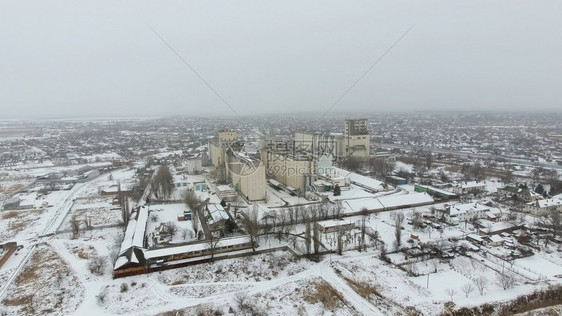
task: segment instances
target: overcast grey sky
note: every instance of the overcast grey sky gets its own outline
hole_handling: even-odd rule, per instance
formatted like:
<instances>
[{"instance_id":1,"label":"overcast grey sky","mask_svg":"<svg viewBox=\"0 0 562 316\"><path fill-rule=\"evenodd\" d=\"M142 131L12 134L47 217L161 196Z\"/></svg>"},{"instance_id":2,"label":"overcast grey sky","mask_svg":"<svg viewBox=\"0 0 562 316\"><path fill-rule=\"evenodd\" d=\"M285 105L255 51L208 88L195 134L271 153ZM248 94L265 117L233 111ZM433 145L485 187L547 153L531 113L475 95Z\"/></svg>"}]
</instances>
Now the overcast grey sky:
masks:
<instances>
[{"instance_id":1,"label":"overcast grey sky","mask_svg":"<svg viewBox=\"0 0 562 316\"><path fill-rule=\"evenodd\" d=\"M98 116L179 115L233 115L232 111L190 70L173 53L147 26L152 26L240 114L287 112L325 112L411 25L416 25L373 70L366 75L332 111L460 110L532 110L560 111L562 102L562 2L558 1L198 1L0 1L0 117L11 118Z\"/></svg>"}]
</instances>

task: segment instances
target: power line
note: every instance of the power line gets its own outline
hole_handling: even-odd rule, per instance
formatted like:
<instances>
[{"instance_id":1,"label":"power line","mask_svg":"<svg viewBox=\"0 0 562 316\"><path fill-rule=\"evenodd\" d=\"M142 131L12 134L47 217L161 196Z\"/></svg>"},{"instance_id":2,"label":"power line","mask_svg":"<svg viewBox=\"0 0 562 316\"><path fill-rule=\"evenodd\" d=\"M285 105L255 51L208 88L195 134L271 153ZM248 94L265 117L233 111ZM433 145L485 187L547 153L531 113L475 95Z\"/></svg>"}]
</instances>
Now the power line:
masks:
<instances>
[{"instance_id":1,"label":"power line","mask_svg":"<svg viewBox=\"0 0 562 316\"><path fill-rule=\"evenodd\" d=\"M242 120L241 116L226 100L195 70L177 51L153 28L147 24L147 25L154 33L183 63L186 66L209 88L226 106Z\"/></svg>"},{"instance_id":2,"label":"power line","mask_svg":"<svg viewBox=\"0 0 562 316\"><path fill-rule=\"evenodd\" d=\"M354 82L328 109L318 120L320 120L326 116L348 93L375 67L408 33L415 25L415 24L407 29L381 56Z\"/></svg>"}]
</instances>

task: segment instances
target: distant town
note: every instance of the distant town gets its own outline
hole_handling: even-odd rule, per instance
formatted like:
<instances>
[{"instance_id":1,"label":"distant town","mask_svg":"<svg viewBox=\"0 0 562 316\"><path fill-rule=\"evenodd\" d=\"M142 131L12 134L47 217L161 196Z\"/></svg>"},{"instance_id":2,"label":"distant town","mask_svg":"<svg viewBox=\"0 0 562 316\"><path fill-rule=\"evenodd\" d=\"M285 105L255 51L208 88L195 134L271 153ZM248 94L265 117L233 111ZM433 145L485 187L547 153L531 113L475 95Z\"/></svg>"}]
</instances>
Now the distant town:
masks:
<instances>
[{"instance_id":1,"label":"distant town","mask_svg":"<svg viewBox=\"0 0 562 316\"><path fill-rule=\"evenodd\" d=\"M562 312L562 129L560 113L445 112L332 114L321 117L316 114L228 117L184 117L0 121L0 315L43 314L234 315L501 315L530 312L536 315Z\"/></svg>"}]
</instances>

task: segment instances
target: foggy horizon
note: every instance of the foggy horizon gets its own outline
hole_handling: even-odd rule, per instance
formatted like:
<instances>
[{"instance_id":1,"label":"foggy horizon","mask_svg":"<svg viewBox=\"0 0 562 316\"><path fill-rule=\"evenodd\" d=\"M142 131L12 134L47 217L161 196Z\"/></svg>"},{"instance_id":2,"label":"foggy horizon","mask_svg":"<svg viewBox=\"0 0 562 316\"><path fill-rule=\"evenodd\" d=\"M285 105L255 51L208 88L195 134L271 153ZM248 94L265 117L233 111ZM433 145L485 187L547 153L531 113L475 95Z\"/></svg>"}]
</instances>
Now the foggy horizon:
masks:
<instances>
[{"instance_id":1,"label":"foggy horizon","mask_svg":"<svg viewBox=\"0 0 562 316\"><path fill-rule=\"evenodd\" d=\"M402 114L406 115L425 114L434 114L438 112L442 114L460 115L465 114L520 114L533 113L539 115L546 115L551 114L558 115L562 115L562 111L554 110L454 110L405 110L385 111L359 111L351 112L331 111L322 117L325 112L309 112L305 111L299 112L268 112L240 115L240 117L233 113L217 114L173 114L175 113L167 114L125 115L110 115L96 114L90 115L86 114L80 115L40 116L3 117L0 121L4 122L13 121L63 121L82 120L86 121L123 120L144 120L168 118L194 118L217 119L225 119L229 118L236 119L267 117L273 115L280 115L284 117L296 114L308 116L312 120L320 120L323 118L344 118L356 119L365 117L370 115L391 114Z\"/></svg>"}]
</instances>

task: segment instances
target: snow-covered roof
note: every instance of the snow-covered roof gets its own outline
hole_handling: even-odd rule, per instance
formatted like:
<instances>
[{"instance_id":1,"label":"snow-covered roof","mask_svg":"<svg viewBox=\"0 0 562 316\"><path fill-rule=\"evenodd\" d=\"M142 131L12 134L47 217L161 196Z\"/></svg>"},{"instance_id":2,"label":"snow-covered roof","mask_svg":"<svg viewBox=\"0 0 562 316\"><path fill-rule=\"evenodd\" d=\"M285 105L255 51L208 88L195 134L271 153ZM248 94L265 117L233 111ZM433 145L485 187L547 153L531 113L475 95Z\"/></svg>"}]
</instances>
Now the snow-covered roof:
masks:
<instances>
[{"instance_id":1,"label":"snow-covered roof","mask_svg":"<svg viewBox=\"0 0 562 316\"><path fill-rule=\"evenodd\" d=\"M471 181L467 181L469 182L463 182L458 184L457 186L459 186L462 188L470 188L481 187L485 187L485 183L483 182Z\"/></svg>"},{"instance_id":2,"label":"snow-covered roof","mask_svg":"<svg viewBox=\"0 0 562 316\"><path fill-rule=\"evenodd\" d=\"M325 186L329 186L332 184L328 182L321 179L314 181L314 185L317 186L321 186L321 185Z\"/></svg>"},{"instance_id":3,"label":"snow-covered roof","mask_svg":"<svg viewBox=\"0 0 562 316\"><path fill-rule=\"evenodd\" d=\"M135 251L131 251L131 257L130 262L135 263L139 263L139 259L137 257L135 253Z\"/></svg>"},{"instance_id":4,"label":"snow-covered roof","mask_svg":"<svg viewBox=\"0 0 562 316\"><path fill-rule=\"evenodd\" d=\"M343 202L348 205L351 211L359 211L363 209L364 208L368 210L382 210L385 208L384 207L377 199L373 198L364 198L366 199L362 199L350 200Z\"/></svg>"},{"instance_id":5,"label":"snow-covered roof","mask_svg":"<svg viewBox=\"0 0 562 316\"><path fill-rule=\"evenodd\" d=\"M384 183L375 179L371 178L355 173L339 168L334 167L337 173L346 178L349 178L353 183L370 188L370 189L379 191L384 189L382 185Z\"/></svg>"},{"instance_id":6,"label":"snow-covered roof","mask_svg":"<svg viewBox=\"0 0 562 316\"><path fill-rule=\"evenodd\" d=\"M412 193L400 195L391 195L385 196L378 198L379 202L386 208L403 206L412 205L429 204L434 202L434 200L429 194L425 193Z\"/></svg>"},{"instance_id":7,"label":"snow-covered roof","mask_svg":"<svg viewBox=\"0 0 562 316\"><path fill-rule=\"evenodd\" d=\"M469 234L468 233L467 238L473 239L471 240L475 240L479 242L483 242L484 240L479 235L475 234Z\"/></svg>"},{"instance_id":8,"label":"snow-covered roof","mask_svg":"<svg viewBox=\"0 0 562 316\"><path fill-rule=\"evenodd\" d=\"M170 256L176 254L205 250L209 248L209 243L207 242L198 243L189 245L174 247L169 247L158 249L145 251L144 254L146 259L150 259L154 258ZM250 236L244 236L242 237L228 238L222 239L217 243L216 248L218 248L230 246L250 243Z\"/></svg>"},{"instance_id":9,"label":"snow-covered roof","mask_svg":"<svg viewBox=\"0 0 562 316\"><path fill-rule=\"evenodd\" d=\"M143 248L144 244L144 241L146 226L148 219L149 208L147 207L142 207L139 209L139 213L136 228L135 226L135 231L133 239L133 246L140 247L138 248Z\"/></svg>"},{"instance_id":10,"label":"snow-covered roof","mask_svg":"<svg viewBox=\"0 0 562 316\"><path fill-rule=\"evenodd\" d=\"M370 211L383 210L389 208L393 208L411 205L421 205L430 204L434 202L433 198L428 193L408 193L410 194L390 195L379 197L365 198L345 201L344 203L349 206L350 211L354 212L359 211L364 208Z\"/></svg>"},{"instance_id":11,"label":"snow-covered roof","mask_svg":"<svg viewBox=\"0 0 562 316\"><path fill-rule=\"evenodd\" d=\"M114 269L118 269L123 266L129 262L128 258L124 255L118 257L115 263L114 268Z\"/></svg>"},{"instance_id":12,"label":"snow-covered roof","mask_svg":"<svg viewBox=\"0 0 562 316\"><path fill-rule=\"evenodd\" d=\"M471 212L486 212L490 210L491 209L487 206L476 203L468 203L464 204L456 204L450 207L450 216L451 216L459 215Z\"/></svg>"},{"instance_id":13,"label":"snow-covered roof","mask_svg":"<svg viewBox=\"0 0 562 316\"><path fill-rule=\"evenodd\" d=\"M224 219L228 219L229 218L226 212L223 207L219 204L207 204L208 211L208 215L212 218L208 219L208 224L214 224L212 223L218 222Z\"/></svg>"},{"instance_id":14,"label":"snow-covered roof","mask_svg":"<svg viewBox=\"0 0 562 316\"><path fill-rule=\"evenodd\" d=\"M544 208L558 206L562 205L562 200L551 198L553 199L540 200L536 201L538 207L540 208Z\"/></svg>"},{"instance_id":15,"label":"snow-covered roof","mask_svg":"<svg viewBox=\"0 0 562 316\"><path fill-rule=\"evenodd\" d=\"M228 185L220 185L216 186L217 191L220 192L224 192L233 191L233 189ZM271 180L269 181L275 181L273 180L269 179Z\"/></svg>"},{"instance_id":16,"label":"snow-covered roof","mask_svg":"<svg viewBox=\"0 0 562 316\"><path fill-rule=\"evenodd\" d=\"M498 235L490 235L492 236L488 236L489 240L492 242L496 243L500 243L504 241L504 239Z\"/></svg>"},{"instance_id":17,"label":"snow-covered roof","mask_svg":"<svg viewBox=\"0 0 562 316\"><path fill-rule=\"evenodd\" d=\"M127 227L121 247L120 252L122 255L125 251L133 246L133 240L135 233L137 222L136 220L132 219L128 223Z\"/></svg>"},{"instance_id":18,"label":"snow-covered roof","mask_svg":"<svg viewBox=\"0 0 562 316\"><path fill-rule=\"evenodd\" d=\"M350 225L351 223L350 221L342 219L343 220L329 220L321 221L317 222L318 225L324 228L338 227L344 225Z\"/></svg>"},{"instance_id":19,"label":"snow-covered roof","mask_svg":"<svg viewBox=\"0 0 562 316\"><path fill-rule=\"evenodd\" d=\"M489 221L485 220L478 220L479 224L485 228L479 230L482 232L489 233L487 234L492 234L496 232L508 229L510 229L517 226L508 222L495 222L491 224L490 223Z\"/></svg>"},{"instance_id":20,"label":"snow-covered roof","mask_svg":"<svg viewBox=\"0 0 562 316\"><path fill-rule=\"evenodd\" d=\"M18 197L14 197L10 198L4 201L4 205L16 204L20 202L20 198Z\"/></svg>"},{"instance_id":21,"label":"snow-covered roof","mask_svg":"<svg viewBox=\"0 0 562 316\"><path fill-rule=\"evenodd\" d=\"M452 192L440 189L432 186L422 185L416 185L422 188L424 188L428 189L437 193L440 193L444 195L451 196L456 196L458 195Z\"/></svg>"}]
</instances>

